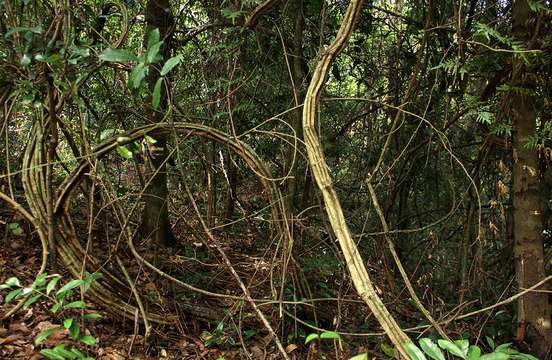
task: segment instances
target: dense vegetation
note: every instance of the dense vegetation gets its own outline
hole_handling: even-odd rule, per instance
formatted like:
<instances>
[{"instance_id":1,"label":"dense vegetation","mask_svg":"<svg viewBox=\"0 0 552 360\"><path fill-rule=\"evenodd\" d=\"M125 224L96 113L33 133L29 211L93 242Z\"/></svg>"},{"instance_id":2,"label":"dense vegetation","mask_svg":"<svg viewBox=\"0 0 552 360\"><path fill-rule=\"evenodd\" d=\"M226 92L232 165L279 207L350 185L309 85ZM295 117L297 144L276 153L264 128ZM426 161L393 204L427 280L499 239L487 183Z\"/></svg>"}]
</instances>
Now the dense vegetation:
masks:
<instances>
[{"instance_id":1,"label":"dense vegetation","mask_svg":"<svg viewBox=\"0 0 552 360\"><path fill-rule=\"evenodd\" d=\"M135 356L167 357L166 348L182 335L196 339L193 346L220 349L208 356L239 358L316 358L384 357L445 359L443 354L477 360L481 349L489 359L529 359L531 353L540 359L552 358L552 334L548 282L552 277L552 6L549 0L386 1L338 0L189 0L0 0L0 109L0 222L6 229L1 245L3 320L6 324L22 315L20 309L47 305L53 326L35 340L36 350L51 359L99 357L96 334L83 331L101 313L131 335L142 346ZM35 267L9 267L14 254L40 255ZM71 336L56 348L42 343L55 331L66 328ZM178 349L169 357L186 358Z\"/></svg>"}]
</instances>

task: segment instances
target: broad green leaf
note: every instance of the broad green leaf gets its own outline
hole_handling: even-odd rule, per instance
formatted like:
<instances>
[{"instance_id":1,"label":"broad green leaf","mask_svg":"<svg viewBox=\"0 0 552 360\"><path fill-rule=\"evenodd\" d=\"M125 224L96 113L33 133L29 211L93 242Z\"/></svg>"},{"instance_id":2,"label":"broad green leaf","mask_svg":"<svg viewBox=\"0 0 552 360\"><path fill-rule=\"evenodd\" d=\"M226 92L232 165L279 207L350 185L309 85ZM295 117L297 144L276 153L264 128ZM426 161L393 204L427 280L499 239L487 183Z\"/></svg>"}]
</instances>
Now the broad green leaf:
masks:
<instances>
[{"instance_id":1,"label":"broad green leaf","mask_svg":"<svg viewBox=\"0 0 552 360\"><path fill-rule=\"evenodd\" d=\"M82 309L86 308L86 305L84 301L79 300L77 301L76 301L69 303L64 306L64 308L71 308Z\"/></svg>"},{"instance_id":2,"label":"broad green leaf","mask_svg":"<svg viewBox=\"0 0 552 360\"><path fill-rule=\"evenodd\" d=\"M15 277L9 277L4 283L4 285L7 285L7 287L11 287L15 286L20 287L21 285L19 279Z\"/></svg>"},{"instance_id":3,"label":"broad green leaf","mask_svg":"<svg viewBox=\"0 0 552 360\"><path fill-rule=\"evenodd\" d=\"M103 52L99 56L100 60L111 62L115 62L128 63L137 60L136 56L126 50L108 48Z\"/></svg>"},{"instance_id":4,"label":"broad green leaf","mask_svg":"<svg viewBox=\"0 0 552 360\"><path fill-rule=\"evenodd\" d=\"M496 346L494 341L491 337L487 336L486 335L486 339L488 344L492 350L494 350Z\"/></svg>"},{"instance_id":5,"label":"broad green leaf","mask_svg":"<svg viewBox=\"0 0 552 360\"><path fill-rule=\"evenodd\" d=\"M496 351L506 352L504 351L509 349L512 344L513 343L503 343L505 344L498 345L495 350Z\"/></svg>"},{"instance_id":6,"label":"broad green leaf","mask_svg":"<svg viewBox=\"0 0 552 360\"><path fill-rule=\"evenodd\" d=\"M361 353L363 354L358 354L350 358L349 360L368 360L368 354L366 353Z\"/></svg>"},{"instance_id":7,"label":"broad green leaf","mask_svg":"<svg viewBox=\"0 0 552 360\"><path fill-rule=\"evenodd\" d=\"M57 346L53 349L57 354L58 354L62 356L65 359L77 359L78 357L76 354L66 349L64 344L62 344Z\"/></svg>"},{"instance_id":8,"label":"broad green leaf","mask_svg":"<svg viewBox=\"0 0 552 360\"><path fill-rule=\"evenodd\" d=\"M89 335L86 335L79 338L79 341L87 345L92 346L96 344L97 342L97 340L93 337Z\"/></svg>"},{"instance_id":9,"label":"broad green leaf","mask_svg":"<svg viewBox=\"0 0 552 360\"><path fill-rule=\"evenodd\" d=\"M132 153L129 149L124 146L117 146L116 151L117 149L118 154L122 156L123 158L128 159L132 159Z\"/></svg>"},{"instance_id":10,"label":"broad green leaf","mask_svg":"<svg viewBox=\"0 0 552 360\"><path fill-rule=\"evenodd\" d=\"M24 304L24 308L27 308L33 304L37 301L42 297L42 294L36 294L28 299Z\"/></svg>"},{"instance_id":11,"label":"broad green leaf","mask_svg":"<svg viewBox=\"0 0 552 360\"><path fill-rule=\"evenodd\" d=\"M37 346L41 344L45 340L53 333L61 329L60 327L53 327L42 332L36 337L34 342L35 346Z\"/></svg>"},{"instance_id":12,"label":"broad green leaf","mask_svg":"<svg viewBox=\"0 0 552 360\"><path fill-rule=\"evenodd\" d=\"M466 357L468 352L469 346L469 341L464 339L459 339L461 340L455 340L454 342L458 347L464 355L464 357Z\"/></svg>"},{"instance_id":13,"label":"broad green leaf","mask_svg":"<svg viewBox=\"0 0 552 360\"><path fill-rule=\"evenodd\" d=\"M46 293L48 296L55 287L61 278L62 277L57 276L55 277L49 281L46 287Z\"/></svg>"},{"instance_id":14,"label":"broad green leaf","mask_svg":"<svg viewBox=\"0 0 552 360\"><path fill-rule=\"evenodd\" d=\"M337 333L333 331L325 331L320 334L320 339L334 339L341 340L341 336Z\"/></svg>"},{"instance_id":15,"label":"broad green leaf","mask_svg":"<svg viewBox=\"0 0 552 360\"><path fill-rule=\"evenodd\" d=\"M306 345L312 341L319 338L319 335L315 333L312 333L308 335L305 340L305 345Z\"/></svg>"},{"instance_id":16,"label":"broad green leaf","mask_svg":"<svg viewBox=\"0 0 552 360\"><path fill-rule=\"evenodd\" d=\"M478 359L481 360L507 360L509 359L509 355L505 353L499 352L494 352L492 353L483 355Z\"/></svg>"},{"instance_id":17,"label":"broad green leaf","mask_svg":"<svg viewBox=\"0 0 552 360\"><path fill-rule=\"evenodd\" d=\"M16 289L9 292L5 299L5 304L9 303L13 300L21 296L23 292L23 289L19 288L21 289Z\"/></svg>"},{"instance_id":18,"label":"broad green leaf","mask_svg":"<svg viewBox=\"0 0 552 360\"><path fill-rule=\"evenodd\" d=\"M60 311L61 309L61 305L62 307L61 303L57 303L55 304L54 304L50 310L51 312L55 314L56 313Z\"/></svg>"},{"instance_id":19,"label":"broad green leaf","mask_svg":"<svg viewBox=\"0 0 552 360\"><path fill-rule=\"evenodd\" d=\"M53 349L44 349L39 352L43 355L43 356L51 360L65 360L65 358Z\"/></svg>"},{"instance_id":20,"label":"broad green leaf","mask_svg":"<svg viewBox=\"0 0 552 360\"><path fill-rule=\"evenodd\" d=\"M83 353L76 348L73 347L70 351L77 355L79 359L84 359L85 357Z\"/></svg>"},{"instance_id":21,"label":"broad green leaf","mask_svg":"<svg viewBox=\"0 0 552 360\"><path fill-rule=\"evenodd\" d=\"M160 50L161 47L163 43L162 41L152 45L152 46L148 48L147 57L147 62L150 64L155 63L161 59Z\"/></svg>"},{"instance_id":22,"label":"broad green leaf","mask_svg":"<svg viewBox=\"0 0 552 360\"><path fill-rule=\"evenodd\" d=\"M94 319L98 319L102 318L102 315L97 313L86 313L88 314L84 314L83 317L85 319L89 319L93 320Z\"/></svg>"},{"instance_id":23,"label":"broad green leaf","mask_svg":"<svg viewBox=\"0 0 552 360\"><path fill-rule=\"evenodd\" d=\"M73 279L63 286L56 292L56 296L58 296L71 290L83 284L84 282L83 280L79 279Z\"/></svg>"},{"instance_id":24,"label":"broad green leaf","mask_svg":"<svg viewBox=\"0 0 552 360\"><path fill-rule=\"evenodd\" d=\"M161 88L163 83L163 78L159 78L156 83L154 87L152 98L152 106L153 110L157 110L158 107L160 103L161 92Z\"/></svg>"},{"instance_id":25,"label":"broad green leaf","mask_svg":"<svg viewBox=\"0 0 552 360\"><path fill-rule=\"evenodd\" d=\"M427 359L424 354L413 342L409 342L404 345L405 350L407 354L408 354L411 360L427 360Z\"/></svg>"},{"instance_id":26,"label":"broad green leaf","mask_svg":"<svg viewBox=\"0 0 552 360\"><path fill-rule=\"evenodd\" d=\"M468 351L468 359L471 360L477 360L480 358L481 354L481 350L478 346L474 345L471 345Z\"/></svg>"},{"instance_id":27,"label":"broad green leaf","mask_svg":"<svg viewBox=\"0 0 552 360\"><path fill-rule=\"evenodd\" d=\"M155 44L159 43L160 41L160 33L158 28L154 28L156 29L151 30L148 34L147 48L149 49L150 48Z\"/></svg>"},{"instance_id":28,"label":"broad green leaf","mask_svg":"<svg viewBox=\"0 0 552 360\"><path fill-rule=\"evenodd\" d=\"M35 280L33 284L33 288L38 287L39 287L43 286L46 281L47 275L47 273L41 273Z\"/></svg>"},{"instance_id":29,"label":"broad green leaf","mask_svg":"<svg viewBox=\"0 0 552 360\"><path fill-rule=\"evenodd\" d=\"M435 342L428 338L423 338L419 340L419 342L420 346L425 353L427 355L431 358L435 360L445 360L445 358L442 352Z\"/></svg>"},{"instance_id":30,"label":"broad green leaf","mask_svg":"<svg viewBox=\"0 0 552 360\"><path fill-rule=\"evenodd\" d=\"M71 338L75 341L79 338L80 332L80 327L78 323L77 322L73 322L70 327L69 329Z\"/></svg>"},{"instance_id":31,"label":"broad green leaf","mask_svg":"<svg viewBox=\"0 0 552 360\"><path fill-rule=\"evenodd\" d=\"M65 329L69 329L73 323L74 321L74 319L72 318L68 318L63 321L63 325Z\"/></svg>"},{"instance_id":32,"label":"broad green leaf","mask_svg":"<svg viewBox=\"0 0 552 360\"><path fill-rule=\"evenodd\" d=\"M161 76L165 76L167 74L176 66L180 63L182 59L182 55L177 55L168 59L166 63L164 64L160 73Z\"/></svg>"},{"instance_id":33,"label":"broad green leaf","mask_svg":"<svg viewBox=\"0 0 552 360\"><path fill-rule=\"evenodd\" d=\"M441 339L438 340L439 347L440 347L445 350L446 350L450 353L461 358L465 359L465 356L461 348L460 348L454 343L447 340Z\"/></svg>"},{"instance_id":34,"label":"broad green leaf","mask_svg":"<svg viewBox=\"0 0 552 360\"><path fill-rule=\"evenodd\" d=\"M143 63L138 63L132 70L129 76L128 82L129 88L134 89L138 89L141 85L146 75L148 70L148 66Z\"/></svg>"}]
</instances>

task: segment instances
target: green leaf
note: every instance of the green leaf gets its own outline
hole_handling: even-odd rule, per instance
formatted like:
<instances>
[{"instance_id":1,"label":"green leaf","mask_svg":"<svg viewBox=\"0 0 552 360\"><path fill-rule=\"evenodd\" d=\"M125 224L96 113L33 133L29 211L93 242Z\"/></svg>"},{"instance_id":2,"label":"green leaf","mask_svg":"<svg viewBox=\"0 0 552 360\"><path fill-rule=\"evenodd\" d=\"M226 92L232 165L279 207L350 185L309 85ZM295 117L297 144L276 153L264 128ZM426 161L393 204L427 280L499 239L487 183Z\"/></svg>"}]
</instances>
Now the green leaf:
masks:
<instances>
[{"instance_id":1,"label":"green leaf","mask_svg":"<svg viewBox=\"0 0 552 360\"><path fill-rule=\"evenodd\" d=\"M51 312L55 314L56 313L60 311L61 307L61 303L57 303L55 304L54 304L50 310Z\"/></svg>"},{"instance_id":2,"label":"green leaf","mask_svg":"<svg viewBox=\"0 0 552 360\"><path fill-rule=\"evenodd\" d=\"M137 60L136 56L130 53L129 51L125 50L116 49L108 48L103 52L99 56L100 60L110 62L115 62L128 63Z\"/></svg>"},{"instance_id":3,"label":"green leaf","mask_svg":"<svg viewBox=\"0 0 552 360\"><path fill-rule=\"evenodd\" d=\"M35 346L37 346L41 344L45 340L53 333L61 329L60 327L53 327L42 332L36 337L34 342Z\"/></svg>"},{"instance_id":4,"label":"green leaf","mask_svg":"<svg viewBox=\"0 0 552 360\"><path fill-rule=\"evenodd\" d=\"M455 340L454 343L459 347L461 351L464 355L464 357L466 357L468 352L469 346L469 341L464 339L459 339L461 340Z\"/></svg>"},{"instance_id":5,"label":"green leaf","mask_svg":"<svg viewBox=\"0 0 552 360\"><path fill-rule=\"evenodd\" d=\"M152 98L152 106L153 110L156 110L158 108L160 101L161 93L161 89L163 81L163 78L159 78L156 83L154 87Z\"/></svg>"},{"instance_id":6,"label":"green leaf","mask_svg":"<svg viewBox=\"0 0 552 360\"><path fill-rule=\"evenodd\" d=\"M65 358L61 355L57 353L54 349L44 349L40 351L41 354L47 358L53 360L65 360Z\"/></svg>"},{"instance_id":7,"label":"green leaf","mask_svg":"<svg viewBox=\"0 0 552 360\"><path fill-rule=\"evenodd\" d=\"M79 338L80 332L80 327L78 323L77 322L73 322L70 327L69 329L71 338L75 341Z\"/></svg>"},{"instance_id":8,"label":"green leaf","mask_svg":"<svg viewBox=\"0 0 552 360\"><path fill-rule=\"evenodd\" d=\"M71 308L82 309L86 308L86 305L84 301L79 300L77 301L71 302L64 306L64 308Z\"/></svg>"},{"instance_id":9,"label":"green leaf","mask_svg":"<svg viewBox=\"0 0 552 360\"><path fill-rule=\"evenodd\" d=\"M230 8L226 8L221 10L221 14L225 17L231 20L234 25L236 19L238 18L242 15L242 11L240 11L234 10Z\"/></svg>"},{"instance_id":10,"label":"green leaf","mask_svg":"<svg viewBox=\"0 0 552 360\"><path fill-rule=\"evenodd\" d=\"M19 236L23 235L24 232L19 223L9 223L8 226L8 228L13 235Z\"/></svg>"},{"instance_id":11,"label":"green leaf","mask_svg":"<svg viewBox=\"0 0 552 360\"><path fill-rule=\"evenodd\" d=\"M66 349L64 344L62 344L57 346L53 349L57 354L58 354L62 356L65 359L76 359L79 357L74 353Z\"/></svg>"},{"instance_id":12,"label":"green leaf","mask_svg":"<svg viewBox=\"0 0 552 360\"><path fill-rule=\"evenodd\" d=\"M86 313L88 314L84 314L83 317L85 319L89 319L93 320L102 318L102 315L97 313Z\"/></svg>"},{"instance_id":13,"label":"green leaf","mask_svg":"<svg viewBox=\"0 0 552 360\"><path fill-rule=\"evenodd\" d=\"M341 340L341 336L337 333L333 331L326 331L321 334L320 335L320 339L334 339Z\"/></svg>"},{"instance_id":14,"label":"green leaf","mask_svg":"<svg viewBox=\"0 0 552 360\"><path fill-rule=\"evenodd\" d=\"M507 360L511 357L508 354L500 352L494 352L492 353L483 355L478 359L481 360Z\"/></svg>"},{"instance_id":15,"label":"green leaf","mask_svg":"<svg viewBox=\"0 0 552 360\"><path fill-rule=\"evenodd\" d=\"M97 342L97 340L93 337L89 335L85 335L80 338L79 341L87 345L92 346L96 344Z\"/></svg>"},{"instance_id":16,"label":"green leaf","mask_svg":"<svg viewBox=\"0 0 552 360\"><path fill-rule=\"evenodd\" d=\"M151 47L148 47L147 58L146 58L148 63L150 64L158 62L161 58L160 53L160 49L163 43L162 41L152 45Z\"/></svg>"},{"instance_id":17,"label":"green leaf","mask_svg":"<svg viewBox=\"0 0 552 360\"><path fill-rule=\"evenodd\" d=\"M127 147L123 146L117 146L116 151L117 149L118 154L122 156L123 158L128 159L132 159L133 154L132 153Z\"/></svg>"},{"instance_id":18,"label":"green leaf","mask_svg":"<svg viewBox=\"0 0 552 360\"><path fill-rule=\"evenodd\" d=\"M407 354L408 354L411 360L427 360L427 359L424 354L413 342L409 342L404 345L405 350Z\"/></svg>"},{"instance_id":19,"label":"green leaf","mask_svg":"<svg viewBox=\"0 0 552 360\"><path fill-rule=\"evenodd\" d=\"M63 325L65 329L69 329L73 323L74 321L74 319L72 318L68 318L63 321Z\"/></svg>"},{"instance_id":20,"label":"green leaf","mask_svg":"<svg viewBox=\"0 0 552 360\"><path fill-rule=\"evenodd\" d=\"M76 348L74 347L71 349L71 353L72 352L80 359L85 359L85 357L83 353Z\"/></svg>"},{"instance_id":21,"label":"green leaf","mask_svg":"<svg viewBox=\"0 0 552 360\"><path fill-rule=\"evenodd\" d=\"M420 346L425 353L426 354L431 358L435 360L445 360L445 358L439 347L432 340L428 338L423 338L419 340L419 342Z\"/></svg>"},{"instance_id":22,"label":"green leaf","mask_svg":"<svg viewBox=\"0 0 552 360\"><path fill-rule=\"evenodd\" d=\"M166 63L164 64L160 73L161 76L165 76L167 74L176 66L182 61L182 55L177 55L168 59Z\"/></svg>"},{"instance_id":23,"label":"green leaf","mask_svg":"<svg viewBox=\"0 0 552 360\"><path fill-rule=\"evenodd\" d=\"M60 276L57 276L48 282L48 283L46 287L46 293L48 296L55 287L61 278Z\"/></svg>"},{"instance_id":24,"label":"green leaf","mask_svg":"<svg viewBox=\"0 0 552 360\"><path fill-rule=\"evenodd\" d=\"M366 353L361 353L363 354L358 354L350 358L349 360L368 360L368 354Z\"/></svg>"},{"instance_id":25,"label":"green leaf","mask_svg":"<svg viewBox=\"0 0 552 360\"><path fill-rule=\"evenodd\" d=\"M21 285L19 279L15 277L9 277L4 283L5 287L1 287L4 288L9 288L14 286L21 287Z\"/></svg>"},{"instance_id":26,"label":"green leaf","mask_svg":"<svg viewBox=\"0 0 552 360\"><path fill-rule=\"evenodd\" d=\"M47 273L41 273L35 280L33 283L33 288L38 287L42 287L46 281L47 275Z\"/></svg>"},{"instance_id":27,"label":"green leaf","mask_svg":"<svg viewBox=\"0 0 552 360\"><path fill-rule=\"evenodd\" d=\"M382 343L381 342L380 347L384 354L392 358L393 357L395 356L395 349L391 346L386 343Z\"/></svg>"},{"instance_id":28,"label":"green leaf","mask_svg":"<svg viewBox=\"0 0 552 360\"><path fill-rule=\"evenodd\" d=\"M461 348L457 345L447 340L441 339L438 340L439 347L440 347L445 350L446 350L450 353L461 358L465 359L465 356Z\"/></svg>"},{"instance_id":29,"label":"green leaf","mask_svg":"<svg viewBox=\"0 0 552 360\"><path fill-rule=\"evenodd\" d=\"M471 360L477 360L480 358L481 354L481 350L478 346L474 345L471 345L468 351L468 359Z\"/></svg>"},{"instance_id":30,"label":"green leaf","mask_svg":"<svg viewBox=\"0 0 552 360\"><path fill-rule=\"evenodd\" d=\"M5 299L5 304L9 303L13 300L21 296L23 292L23 289L19 288L21 289L16 289L9 292Z\"/></svg>"},{"instance_id":31,"label":"green leaf","mask_svg":"<svg viewBox=\"0 0 552 360\"><path fill-rule=\"evenodd\" d=\"M74 279L70 281L62 287L56 292L56 296L58 296L71 290L77 287L82 285L84 282L83 280L79 279Z\"/></svg>"},{"instance_id":32,"label":"green leaf","mask_svg":"<svg viewBox=\"0 0 552 360\"><path fill-rule=\"evenodd\" d=\"M132 70L129 76L128 83L129 88L134 89L138 89L141 85L146 75L148 70L148 66L143 63L138 63Z\"/></svg>"},{"instance_id":33,"label":"green leaf","mask_svg":"<svg viewBox=\"0 0 552 360\"><path fill-rule=\"evenodd\" d=\"M27 308L33 304L37 301L42 297L42 294L36 294L28 299L24 304L24 308Z\"/></svg>"},{"instance_id":34,"label":"green leaf","mask_svg":"<svg viewBox=\"0 0 552 360\"><path fill-rule=\"evenodd\" d=\"M509 349L512 344L513 343L505 343L496 347L495 351L500 352L498 351L504 352L505 350L509 350Z\"/></svg>"},{"instance_id":35,"label":"green leaf","mask_svg":"<svg viewBox=\"0 0 552 360\"><path fill-rule=\"evenodd\" d=\"M305 340L305 345L306 345L312 341L319 338L319 335L315 333L312 333L308 335Z\"/></svg>"},{"instance_id":36,"label":"green leaf","mask_svg":"<svg viewBox=\"0 0 552 360\"><path fill-rule=\"evenodd\" d=\"M151 30L148 35L147 47L148 49L152 47L154 45L160 42L160 33L158 28L154 28L156 29Z\"/></svg>"}]
</instances>

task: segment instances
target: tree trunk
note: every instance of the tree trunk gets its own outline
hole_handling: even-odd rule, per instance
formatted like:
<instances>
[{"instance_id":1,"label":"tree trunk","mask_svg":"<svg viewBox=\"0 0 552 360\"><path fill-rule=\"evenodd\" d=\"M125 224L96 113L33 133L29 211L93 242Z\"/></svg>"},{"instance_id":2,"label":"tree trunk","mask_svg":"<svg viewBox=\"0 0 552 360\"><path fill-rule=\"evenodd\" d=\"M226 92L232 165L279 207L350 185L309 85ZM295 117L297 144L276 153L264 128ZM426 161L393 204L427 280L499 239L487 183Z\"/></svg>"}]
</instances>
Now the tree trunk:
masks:
<instances>
[{"instance_id":1,"label":"tree trunk","mask_svg":"<svg viewBox=\"0 0 552 360\"><path fill-rule=\"evenodd\" d=\"M167 246L174 246L175 239L170 226L167 202L168 193L166 165L167 149L166 144L167 140L165 136L156 138L155 151L150 151L150 170L147 179L151 179L144 192L143 197L145 204L141 226L142 237L152 237L155 242ZM164 42L161 50L164 60L168 59L171 47L170 33L172 29L173 21L169 0L148 0L146 12L146 19L148 31L158 28ZM151 122L161 122L163 111L166 107L167 99L163 87L159 109L151 114ZM148 85L152 91L159 76L159 71L150 66L149 73L147 79Z\"/></svg>"},{"instance_id":2,"label":"tree trunk","mask_svg":"<svg viewBox=\"0 0 552 360\"><path fill-rule=\"evenodd\" d=\"M526 65L520 57L515 57L514 62L514 68L512 78L512 85L516 90L511 92L511 109L513 121L513 191L514 247L517 284L520 290L531 286L544 278L544 261L542 231L542 209L538 157L537 151L527 147L528 137L536 135L536 120L533 77ZM528 293L519 299L518 306L518 341L523 341L529 344L532 350L540 357L544 359L552 342L552 332L550 324L550 314L547 293L535 291ZM514 38L527 44L531 34L531 27L529 23L534 16L530 9L526 0L515 0L512 11L513 26L512 30ZM539 290L545 290L543 285ZM518 90L523 87L523 91Z\"/></svg>"}]
</instances>

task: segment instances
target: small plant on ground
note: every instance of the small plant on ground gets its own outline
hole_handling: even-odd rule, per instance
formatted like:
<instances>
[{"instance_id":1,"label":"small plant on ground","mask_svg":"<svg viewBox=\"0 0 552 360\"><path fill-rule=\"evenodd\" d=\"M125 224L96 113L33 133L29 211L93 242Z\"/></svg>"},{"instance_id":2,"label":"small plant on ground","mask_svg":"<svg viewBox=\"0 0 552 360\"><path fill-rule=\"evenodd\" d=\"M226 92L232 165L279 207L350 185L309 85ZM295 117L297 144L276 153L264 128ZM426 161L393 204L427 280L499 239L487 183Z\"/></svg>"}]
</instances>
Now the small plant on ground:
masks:
<instances>
[{"instance_id":1,"label":"small plant on ground","mask_svg":"<svg viewBox=\"0 0 552 360\"><path fill-rule=\"evenodd\" d=\"M58 287L61 276L56 274L50 275L44 273L38 276L31 286L27 287L22 286L18 278L14 277L9 278L0 286L0 290L10 290L5 299L6 304L18 299L25 300L24 307L29 307L41 299L47 299L53 303L49 311L62 319L61 325L49 328L43 331L36 337L34 342L35 346L39 346L47 340L49 336L59 331L67 330L72 340L85 346L94 346L98 340L88 334L87 330L81 327L85 320L93 320L101 318L100 314L86 311L86 303L82 300L71 301L75 289L81 288L83 293L89 290L93 282L101 277L101 273L91 273L85 272L82 279L74 279ZM59 360L73 359L80 360L93 360L94 358L84 354L74 345L68 348L66 344L59 344L51 348L44 348L39 352L48 359ZM81 310L79 318L69 316L73 309Z\"/></svg>"}]
</instances>

